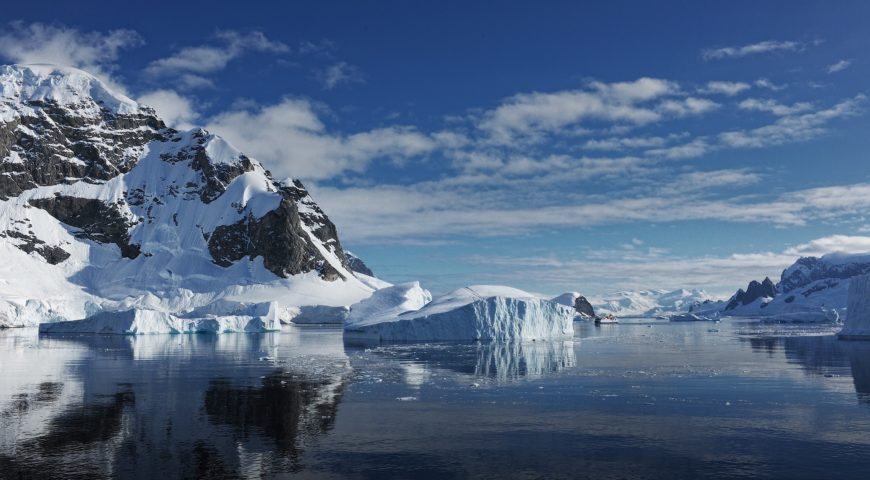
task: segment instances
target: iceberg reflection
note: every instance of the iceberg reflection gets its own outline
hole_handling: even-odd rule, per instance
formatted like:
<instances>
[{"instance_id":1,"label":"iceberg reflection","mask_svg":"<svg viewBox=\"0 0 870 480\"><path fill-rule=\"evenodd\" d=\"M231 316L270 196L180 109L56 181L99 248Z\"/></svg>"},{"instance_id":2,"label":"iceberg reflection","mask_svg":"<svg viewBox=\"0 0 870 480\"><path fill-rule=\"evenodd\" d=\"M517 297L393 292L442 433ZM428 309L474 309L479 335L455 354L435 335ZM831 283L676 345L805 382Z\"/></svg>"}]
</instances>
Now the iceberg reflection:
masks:
<instances>
[{"instance_id":1,"label":"iceberg reflection","mask_svg":"<svg viewBox=\"0 0 870 480\"><path fill-rule=\"evenodd\" d=\"M350 354L353 366L359 370L386 369L392 364L402 382L417 388L432 376L432 371L476 378L488 378L498 380L515 380L525 378L535 378L557 373L576 365L575 348L576 342L572 340L516 342L486 342L467 344L427 344L379 346L363 350L347 344L346 348Z\"/></svg>"}]
</instances>

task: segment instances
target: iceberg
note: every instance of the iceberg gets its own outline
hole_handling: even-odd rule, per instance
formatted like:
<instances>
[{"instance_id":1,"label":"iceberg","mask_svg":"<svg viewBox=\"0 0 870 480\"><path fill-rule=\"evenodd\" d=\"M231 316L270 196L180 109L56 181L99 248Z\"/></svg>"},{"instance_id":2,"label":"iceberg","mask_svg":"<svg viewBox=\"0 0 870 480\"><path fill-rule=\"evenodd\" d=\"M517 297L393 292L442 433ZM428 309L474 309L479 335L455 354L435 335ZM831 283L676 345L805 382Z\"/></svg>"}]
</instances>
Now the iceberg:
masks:
<instances>
[{"instance_id":1,"label":"iceberg","mask_svg":"<svg viewBox=\"0 0 870 480\"><path fill-rule=\"evenodd\" d=\"M707 316L690 313L681 313L679 314L673 314L668 316L669 321L674 322L682 322L705 321L713 321L718 319L718 314L709 317Z\"/></svg>"},{"instance_id":2,"label":"iceberg","mask_svg":"<svg viewBox=\"0 0 870 480\"><path fill-rule=\"evenodd\" d=\"M430 293L414 282L377 291L370 297L352 306L345 327L345 338L373 341L409 342L459 340L483 340L504 341L545 339L573 336L574 310L511 287L479 285L461 288L430 301Z\"/></svg>"},{"instance_id":3,"label":"iceberg","mask_svg":"<svg viewBox=\"0 0 870 480\"><path fill-rule=\"evenodd\" d=\"M112 312L106 311L81 320L63 321L39 324L39 333L79 333L135 335L156 334L256 332L276 331L281 329L281 324L275 304L271 302L265 310L256 315L212 315L195 318L183 318L164 311L141 309L134 309Z\"/></svg>"},{"instance_id":4,"label":"iceberg","mask_svg":"<svg viewBox=\"0 0 870 480\"><path fill-rule=\"evenodd\" d=\"M848 293L847 313L844 327L838 335L840 339L870 340L870 275L862 275L851 278Z\"/></svg>"}]
</instances>

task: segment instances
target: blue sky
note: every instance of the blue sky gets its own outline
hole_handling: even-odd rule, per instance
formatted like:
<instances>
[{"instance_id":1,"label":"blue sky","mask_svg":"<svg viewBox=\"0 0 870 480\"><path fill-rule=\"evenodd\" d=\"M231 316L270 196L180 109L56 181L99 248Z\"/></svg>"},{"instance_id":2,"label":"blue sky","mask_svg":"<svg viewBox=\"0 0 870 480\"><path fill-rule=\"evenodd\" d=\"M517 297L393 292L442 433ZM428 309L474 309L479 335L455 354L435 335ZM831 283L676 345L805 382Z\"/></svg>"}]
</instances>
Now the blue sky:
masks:
<instances>
[{"instance_id":1,"label":"blue sky","mask_svg":"<svg viewBox=\"0 0 870 480\"><path fill-rule=\"evenodd\" d=\"M285 2L183 4L131 2L63 2L37 9L22 3L3 6L0 55L5 62L65 64L91 71L128 95L154 107L175 127L206 126L262 161L278 177L300 177L337 224L344 243L389 281L419 279L436 292L471 283L504 283L539 292L579 291L595 295L622 289L696 287L724 295L756 277L775 276L800 255L870 250L870 223L862 213L870 206L868 98L870 4L863 2L477 2Z\"/></svg>"}]
</instances>

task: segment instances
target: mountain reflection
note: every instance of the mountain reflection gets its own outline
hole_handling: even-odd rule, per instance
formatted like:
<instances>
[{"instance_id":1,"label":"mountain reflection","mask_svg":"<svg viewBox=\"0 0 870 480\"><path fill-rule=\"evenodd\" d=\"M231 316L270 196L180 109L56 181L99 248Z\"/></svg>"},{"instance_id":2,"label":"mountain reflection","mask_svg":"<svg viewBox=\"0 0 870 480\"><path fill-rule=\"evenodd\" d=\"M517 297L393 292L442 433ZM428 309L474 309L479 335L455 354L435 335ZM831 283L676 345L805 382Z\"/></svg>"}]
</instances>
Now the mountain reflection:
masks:
<instances>
[{"instance_id":1,"label":"mountain reflection","mask_svg":"<svg viewBox=\"0 0 870 480\"><path fill-rule=\"evenodd\" d=\"M261 387L234 387L229 380L221 378L211 381L204 400L204 407L210 421L218 425L223 424L233 426L240 437L247 440L255 432L273 441L281 458L287 458L288 471L301 471L299 439L312 437L329 430L334 424L337 407L343 388L343 384L333 385L324 381L311 381L302 376L280 371L264 377Z\"/></svg>"},{"instance_id":2,"label":"mountain reflection","mask_svg":"<svg viewBox=\"0 0 870 480\"><path fill-rule=\"evenodd\" d=\"M753 351L772 356L781 349L789 363L799 365L807 374L823 376L851 375L859 402L870 405L870 342L841 340L831 334L822 336L798 336L755 338L747 339Z\"/></svg>"},{"instance_id":3,"label":"mountain reflection","mask_svg":"<svg viewBox=\"0 0 870 480\"><path fill-rule=\"evenodd\" d=\"M39 339L52 347L40 349L43 357L56 354L76 361L56 361L55 372L39 372L50 380L34 383L24 368L2 388L9 396L0 400L0 478L38 478L62 467L64 478L232 478L270 476L303 470L302 456L306 445L332 428L350 371L347 358L333 338L328 345L281 345L277 335L238 335L80 336ZM21 351L0 351L0 362L6 362L4 356L15 355Z\"/></svg>"}]
</instances>

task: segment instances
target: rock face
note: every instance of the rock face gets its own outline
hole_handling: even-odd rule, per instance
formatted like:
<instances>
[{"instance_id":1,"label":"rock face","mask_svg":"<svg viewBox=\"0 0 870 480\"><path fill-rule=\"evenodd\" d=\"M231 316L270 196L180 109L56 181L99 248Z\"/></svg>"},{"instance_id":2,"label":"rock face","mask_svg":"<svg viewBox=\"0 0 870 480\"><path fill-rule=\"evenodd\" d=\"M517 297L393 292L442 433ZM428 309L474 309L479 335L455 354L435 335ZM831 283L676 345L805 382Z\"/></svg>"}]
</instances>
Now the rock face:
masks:
<instances>
[{"instance_id":1,"label":"rock face","mask_svg":"<svg viewBox=\"0 0 870 480\"><path fill-rule=\"evenodd\" d=\"M799 259L791 266L782 272L781 279L778 286L783 293L788 293L814 282L825 279L845 279L864 274L870 273L870 256L864 255L829 254L822 257L803 257Z\"/></svg>"},{"instance_id":2,"label":"rock face","mask_svg":"<svg viewBox=\"0 0 870 480\"><path fill-rule=\"evenodd\" d=\"M774 298L777 293L776 287L769 277L765 277L761 284L753 279L749 284L746 291L739 289L737 293L730 299L724 310L727 311L732 310L741 305L748 305L761 298Z\"/></svg>"},{"instance_id":3,"label":"rock face","mask_svg":"<svg viewBox=\"0 0 870 480\"><path fill-rule=\"evenodd\" d=\"M112 91L94 77L79 70L46 66L0 66L0 256L6 263L0 270L0 296L0 310L11 312L31 311L23 306L29 301L41 302L54 319L85 314L84 302L119 302L134 297L153 294L176 307L196 308L223 295L237 295L246 289L295 284L293 307L303 306L315 299L347 306L373 291L353 277L335 227L298 179L278 183L256 160L241 153L222 138L201 129L182 132L166 127L152 109ZM40 274L39 285L21 280Z\"/></svg>"},{"instance_id":4,"label":"rock face","mask_svg":"<svg viewBox=\"0 0 870 480\"><path fill-rule=\"evenodd\" d=\"M575 300L574 307L578 314L588 317L595 317L594 310L590 302L583 296L578 296Z\"/></svg>"},{"instance_id":5,"label":"rock face","mask_svg":"<svg viewBox=\"0 0 870 480\"><path fill-rule=\"evenodd\" d=\"M348 267L351 271L363 274L371 277L375 277L375 275L371 269L365 264L363 260L351 252L345 251Z\"/></svg>"},{"instance_id":6,"label":"rock face","mask_svg":"<svg viewBox=\"0 0 870 480\"><path fill-rule=\"evenodd\" d=\"M551 299L552 302L574 308L575 311L578 316L586 318L594 318L595 316L594 310L592 304L583 296L576 292L568 292Z\"/></svg>"},{"instance_id":7,"label":"rock face","mask_svg":"<svg viewBox=\"0 0 870 480\"><path fill-rule=\"evenodd\" d=\"M79 71L48 66L1 66L0 72L0 159L0 199L7 199L33 187L72 183L78 181L105 181L132 168L150 141L159 137L166 127L151 108L141 106L129 99L114 94L95 78Z\"/></svg>"},{"instance_id":8,"label":"rock face","mask_svg":"<svg viewBox=\"0 0 870 480\"><path fill-rule=\"evenodd\" d=\"M854 278L870 272L870 254L856 254L832 253L819 257L802 257L782 272L780 282L774 285L766 279L763 283L752 282L747 291L739 290L721 311L730 315L741 316L768 317L781 321L836 321L847 315L847 306L850 283ZM700 307L692 312L712 313L713 308ZM757 299L765 297L769 299L761 302Z\"/></svg>"}]
</instances>

